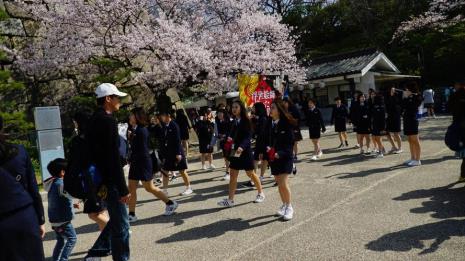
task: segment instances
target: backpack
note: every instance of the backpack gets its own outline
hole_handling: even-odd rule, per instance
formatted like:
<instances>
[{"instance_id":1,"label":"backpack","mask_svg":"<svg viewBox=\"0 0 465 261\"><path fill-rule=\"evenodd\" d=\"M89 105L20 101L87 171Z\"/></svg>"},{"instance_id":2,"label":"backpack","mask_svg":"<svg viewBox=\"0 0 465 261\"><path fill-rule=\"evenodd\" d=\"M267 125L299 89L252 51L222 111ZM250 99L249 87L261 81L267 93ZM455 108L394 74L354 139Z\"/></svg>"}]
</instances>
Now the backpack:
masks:
<instances>
[{"instance_id":1,"label":"backpack","mask_svg":"<svg viewBox=\"0 0 465 261\"><path fill-rule=\"evenodd\" d=\"M465 148L464 138L464 134L458 122L453 122L448 128L446 132L444 140L447 147L453 151L459 151Z\"/></svg>"},{"instance_id":2,"label":"backpack","mask_svg":"<svg viewBox=\"0 0 465 261\"><path fill-rule=\"evenodd\" d=\"M86 139L80 136L77 136L72 139L71 146L70 160L63 180L64 182L64 190L74 198L83 199L94 198L102 182L102 178L96 167L89 159L89 147Z\"/></svg>"}]
</instances>

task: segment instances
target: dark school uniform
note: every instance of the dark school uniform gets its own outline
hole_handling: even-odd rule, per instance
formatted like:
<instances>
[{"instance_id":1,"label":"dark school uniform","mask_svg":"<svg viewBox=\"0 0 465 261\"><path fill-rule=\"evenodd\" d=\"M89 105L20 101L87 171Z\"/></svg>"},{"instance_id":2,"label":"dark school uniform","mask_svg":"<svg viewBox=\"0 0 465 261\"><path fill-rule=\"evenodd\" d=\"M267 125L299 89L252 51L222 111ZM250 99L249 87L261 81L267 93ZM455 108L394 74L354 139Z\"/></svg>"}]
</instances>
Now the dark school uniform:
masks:
<instances>
[{"instance_id":1,"label":"dark school uniform","mask_svg":"<svg viewBox=\"0 0 465 261\"><path fill-rule=\"evenodd\" d=\"M226 158L230 156L226 154L228 153L224 150L224 147L226 140L227 137L230 132L231 126L231 121L228 116L222 120L216 119L217 132L217 136L219 140L219 145L222 151L223 157L224 157Z\"/></svg>"},{"instance_id":2,"label":"dark school uniform","mask_svg":"<svg viewBox=\"0 0 465 261\"><path fill-rule=\"evenodd\" d=\"M164 126L162 132L163 138L160 152L162 155L164 161L163 164L163 170L168 171L178 171L187 169L187 163L184 151L181 144L180 133L179 127L174 121L170 121L167 125ZM181 159L179 162L176 157L177 155L181 155Z\"/></svg>"},{"instance_id":3,"label":"dark school uniform","mask_svg":"<svg viewBox=\"0 0 465 261\"><path fill-rule=\"evenodd\" d=\"M251 145L252 131L250 126L247 126L246 119L239 120L233 120L231 131L229 137L233 139L233 152L240 147L244 150L239 157L232 155L229 156L230 168L236 170L245 170L247 171L254 170L254 162Z\"/></svg>"},{"instance_id":4,"label":"dark school uniform","mask_svg":"<svg viewBox=\"0 0 465 261\"><path fill-rule=\"evenodd\" d=\"M149 133L147 127L137 126L133 134L131 141L131 151L129 176L127 177L131 180L149 181L153 179L153 169L152 160L150 156L149 147Z\"/></svg>"},{"instance_id":5,"label":"dark school uniform","mask_svg":"<svg viewBox=\"0 0 465 261\"><path fill-rule=\"evenodd\" d=\"M356 130L357 134L370 134L371 132L371 118L369 106L366 102L363 105L359 103L355 104L357 105L352 108L354 108L353 115L353 122L354 122L356 126Z\"/></svg>"},{"instance_id":6,"label":"dark school uniform","mask_svg":"<svg viewBox=\"0 0 465 261\"><path fill-rule=\"evenodd\" d=\"M151 124L148 128L149 133L150 137L152 152L150 155L152 160L152 164L153 170L154 173L160 171L161 167L161 163L163 160L162 156L163 156L160 152L161 146L163 143L163 126L160 124Z\"/></svg>"},{"instance_id":7,"label":"dark school uniform","mask_svg":"<svg viewBox=\"0 0 465 261\"><path fill-rule=\"evenodd\" d=\"M206 119L203 120L198 122L196 126L196 130L198 135L199 143L199 149L200 153L212 153L213 151L213 146L211 146L212 139L214 134L214 123Z\"/></svg>"},{"instance_id":8,"label":"dark school uniform","mask_svg":"<svg viewBox=\"0 0 465 261\"><path fill-rule=\"evenodd\" d=\"M331 122L335 127L335 132L346 132L347 130L346 123L347 125L347 118L349 117L347 107L342 104L339 106L336 105L333 109L332 113Z\"/></svg>"},{"instance_id":9,"label":"dark school uniform","mask_svg":"<svg viewBox=\"0 0 465 261\"><path fill-rule=\"evenodd\" d=\"M188 119L186 115L184 114L177 114L176 121L177 125L178 124L180 131L181 140L189 140L189 133L190 127Z\"/></svg>"},{"instance_id":10,"label":"dark school uniform","mask_svg":"<svg viewBox=\"0 0 465 261\"><path fill-rule=\"evenodd\" d=\"M44 211L41 196L40 196L33 167L30 158L23 146L16 145L12 145L17 151L16 156L0 161L0 189L2 196L0 200L0 243L2 246L2 251L0 251L0 260L35 260L39 261L44 260L44 252L42 242L39 231L39 226L45 223Z\"/></svg>"},{"instance_id":11,"label":"dark school uniform","mask_svg":"<svg viewBox=\"0 0 465 261\"><path fill-rule=\"evenodd\" d=\"M374 104L373 103L371 115L372 113L372 135L376 136L380 136L385 135L386 123L386 111L384 105Z\"/></svg>"},{"instance_id":12,"label":"dark school uniform","mask_svg":"<svg viewBox=\"0 0 465 261\"><path fill-rule=\"evenodd\" d=\"M386 129L387 131L392 133L396 133L401 131L401 121L402 107L401 100L397 95L393 96L389 95L386 100L386 110L387 114L386 125Z\"/></svg>"},{"instance_id":13,"label":"dark school uniform","mask_svg":"<svg viewBox=\"0 0 465 261\"><path fill-rule=\"evenodd\" d=\"M321 111L317 108L316 107L312 110L313 109L308 109L306 113L306 117L307 125L309 129L310 139L319 139L321 135L321 131L326 131L326 130L322 116Z\"/></svg>"},{"instance_id":14,"label":"dark school uniform","mask_svg":"<svg viewBox=\"0 0 465 261\"><path fill-rule=\"evenodd\" d=\"M289 112L296 121L297 119L297 124L298 125L294 126L294 140L297 141L301 141L303 138L301 132L300 126L301 116L299 111L297 107L295 105L289 107Z\"/></svg>"},{"instance_id":15,"label":"dark school uniform","mask_svg":"<svg viewBox=\"0 0 465 261\"><path fill-rule=\"evenodd\" d=\"M417 118L418 109L422 102L422 97L418 94L414 93L408 97L404 98L402 102L403 112L403 117L404 135L410 136L411 135L417 135L419 131L418 130L419 122Z\"/></svg>"},{"instance_id":16,"label":"dark school uniform","mask_svg":"<svg viewBox=\"0 0 465 261\"><path fill-rule=\"evenodd\" d=\"M260 117L257 119L255 119L254 129L254 133L253 137L255 140L254 156L254 160L257 161L259 160L259 155L261 154L263 155L263 159L267 160L266 147L266 135L267 131L266 130L269 119L268 117L264 116L265 117Z\"/></svg>"},{"instance_id":17,"label":"dark school uniform","mask_svg":"<svg viewBox=\"0 0 465 261\"><path fill-rule=\"evenodd\" d=\"M279 120L278 123L271 121L268 128L269 133L269 137L267 147L274 148L279 157L275 159L269 163L272 175L288 174L292 173L293 167L293 155L294 133L294 127L284 120Z\"/></svg>"}]
</instances>

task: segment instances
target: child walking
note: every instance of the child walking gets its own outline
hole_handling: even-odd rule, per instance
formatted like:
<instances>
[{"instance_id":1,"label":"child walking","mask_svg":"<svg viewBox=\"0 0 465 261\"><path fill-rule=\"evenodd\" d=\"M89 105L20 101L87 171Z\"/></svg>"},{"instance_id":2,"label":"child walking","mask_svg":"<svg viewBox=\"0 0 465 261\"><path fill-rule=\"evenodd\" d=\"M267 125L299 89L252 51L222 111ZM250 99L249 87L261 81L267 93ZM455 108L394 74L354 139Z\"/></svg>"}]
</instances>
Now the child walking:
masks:
<instances>
[{"instance_id":1,"label":"child walking","mask_svg":"<svg viewBox=\"0 0 465 261\"><path fill-rule=\"evenodd\" d=\"M48 164L47 168L52 177L48 179L44 182L44 188L48 193L48 212L49 220L56 235L57 242L53 251L53 261L67 261L76 243L77 239L75 230L71 222L74 216L72 196L70 196L63 190L64 186L63 178L65 174L65 170L67 167L67 161L63 159L57 158Z\"/></svg>"}]
</instances>

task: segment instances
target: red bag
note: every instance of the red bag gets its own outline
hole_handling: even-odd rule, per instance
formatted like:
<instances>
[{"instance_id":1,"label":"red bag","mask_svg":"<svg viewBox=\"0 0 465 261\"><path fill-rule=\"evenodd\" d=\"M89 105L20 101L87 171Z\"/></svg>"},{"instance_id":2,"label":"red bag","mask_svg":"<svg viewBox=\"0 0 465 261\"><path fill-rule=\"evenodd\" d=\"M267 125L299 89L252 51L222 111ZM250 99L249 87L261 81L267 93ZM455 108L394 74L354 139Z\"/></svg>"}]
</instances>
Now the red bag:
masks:
<instances>
[{"instance_id":1,"label":"red bag","mask_svg":"<svg viewBox=\"0 0 465 261\"><path fill-rule=\"evenodd\" d=\"M271 162L275 160L275 156L276 152L275 148L269 148L267 152L268 154L268 160Z\"/></svg>"},{"instance_id":2,"label":"red bag","mask_svg":"<svg viewBox=\"0 0 465 261\"><path fill-rule=\"evenodd\" d=\"M225 143L224 146L224 148L223 148L226 152L230 152L232 148L233 144L233 139L229 138L228 138Z\"/></svg>"}]
</instances>

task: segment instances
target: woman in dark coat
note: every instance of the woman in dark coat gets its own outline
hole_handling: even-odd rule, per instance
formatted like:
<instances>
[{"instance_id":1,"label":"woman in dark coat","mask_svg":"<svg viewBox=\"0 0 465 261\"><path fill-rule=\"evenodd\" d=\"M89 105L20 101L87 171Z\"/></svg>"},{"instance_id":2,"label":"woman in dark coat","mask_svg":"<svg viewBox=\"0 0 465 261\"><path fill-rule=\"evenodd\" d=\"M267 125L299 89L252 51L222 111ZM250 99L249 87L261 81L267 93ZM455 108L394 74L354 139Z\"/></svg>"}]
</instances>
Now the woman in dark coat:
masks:
<instances>
[{"instance_id":1,"label":"woman in dark coat","mask_svg":"<svg viewBox=\"0 0 465 261\"><path fill-rule=\"evenodd\" d=\"M230 131L231 127L231 121L229 116L226 110L223 109L218 111L216 120L216 126L215 130L216 132L216 136L219 141L219 146L222 151L223 158L225 162L226 171L224 176L223 179L229 181L230 177L229 170L229 159L228 161L229 156L224 148L225 143Z\"/></svg>"},{"instance_id":2,"label":"woman in dark coat","mask_svg":"<svg viewBox=\"0 0 465 261\"><path fill-rule=\"evenodd\" d=\"M342 104L342 101L340 97L336 97L335 100L336 104L333 109L331 120L331 123L334 124L335 128L335 132L337 132L340 140L340 144L337 148L341 148L345 146L348 147L347 132L347 128L346 126L348 117L349 117L348 111L346 106Z\"/></svg>"},{"instance_id":3,"label":"woman in dark coat","mask_svg":"<svg viewBox=\"0 0 465 261\"><path fill-rule=\"evenodd\" d=\"M460 127L462 135L461 138L463 144L465 144L465 80L460 80L455 83L455 93L452 94L448 102L448 110L452 113L453 119L453 123L458 125ZM458 182L465 182L465 148L456 152L456 156L462 159L460 176Z\"/></svg>"},{"instance_id":4,"label":"woman in dark coat","mask_svg":"<svg viewBox=\"0 0 465 261\"><path fill-rule=\"evenodd\" d=\"M185 190L180 195L189 195L193 193L190 183L189 177L187 173L187 163L186 156L183 149L181 141L179 126L172 120L171 116L168 111L161 111L159 116L161 121L163 125L160 153L163 160L162 169L161 171L163 175L163 188L166 192L167 190L169 179L168 172L173 171L178 171L182 177L185 185Z\"/></svg>"},{"instance_id":5,"label":"woman in dark coat","mask_svg":"<svg viewBox=\"0 0 465 261\"><path fill-rule=\"evenodd\" d=\"M419 122L417 118L418 109L422 102L422 95L419 94L418 86L416 82L412 82L406 85L406 90L404 91L402 104L403 106L403 119L404 133L408 138L409 145L410 149L411 159L405 162L405 164L412 167L421 165L420 157L421 151L420 142L418 132Z\"/></svg>"},{"instance_id":6,"label":"woman in dark coat","mask_svg":"<svg viewBox=\"0 0 465 261\"><path fill-rule=\"evenodd\" d=\"M267 169L268 165L266 150L266 129L269 119L267 115L266 109L264 103L255 103L254 106L255 117L253 120L254 133L253 138L256 140L254 152L254 157L256 169L258 168L258 165L261 161L260 168L260 181L262 182L264 178L264 175Z\"/></svg>"},{"instance_id":7,"label":"woman in dark coat","mask_svg":"<svg viewBox=\"0 0 465 261\"><path fill-rule=\"evenodd\" d=\"M308 104L308 110L306 111L306 115L307 125L309 129L309 135L312 142L314 146L314 151L313 155L311 159L316 160L322 156L323 154L319 141L322 132L324 133L326 130L324 122L322 116L321 111L316 107L316 103L314 99L309 99Z\"/></svg>"},{"instance_id":8,"label":"woman in dark coat","mask_svg":"<svg viewBox=\"0 0 465 261\"><path fill-rule=\"evenodd\" d=\"M286 110L291 114L293 118L297 120L297 125L294 126L294 141L295 139L294 147L293 152L294 150L294 160L297 160L298 150L298 142L302 140L303 139L300 128L301 115L298 109L294 104L291 99L285 97L284 101L284 105Z\"/></svg>"},{"instance_id":9,"label":"woman in dark coat","mask_svg":"<svg viewBox=\"0 0 465 261\"><path fill-rule=\"evenodd\" d=\"M282 205L278 211L278 215L282 217L285 220L291 220L294 214L294 210L291 204L291 193L289 183L289 176L293 168L293 161L294 127L297 122L285 109L282 101L276 100L272 103L270 115L271 114L272 121L268 128L269 138L267 144L267 151L270 163L271 172L275 177L278 184L279 193L281 197Z\"/></svg>"},{"instance_id":10,"label":"woman in dark coat","mask_svg":"<svg viewBox=\"0 0 465 261\"><path fill-rule=\"evenodd\" d=\"M178 109L176 112L176 123L179 125L182 144L184 148L186 155L188 154L189 144L189 138L190 138L189 134L191 127L189 123L189 121L183 109Z\"/></svg>"},{"instance_id":11,"label":"woman in dark coat","mask_svg":"<svg viewBox=\"0 0 465 261\"><path fill-rule=\"evenodd\" d=\"M386 126L386 111L384 101L384 97L378 93L373 100L373 104L371 109L372 121L372 132L373 140L378 150L375 156L380 158L384 157L385 149L382 143L382 138L385 134Z\"/></svg>"},{"instance_id":12,"label":"woman in dark coat","mask_svg":"<svg viewBox=\"0 0 465 261\"><path fill-rule=\"evenodd\" d=\"M45 233L44 222L45 224L44 210L41 197L39 193L33 166L31 160L23 146L8 143L3 133L3 120L0 116L0 232L0 243L2 247L2 251L0 251L0 260L16 261L33 260L39 261L44 260L44 253L42 239Z\"/></svg>"},{"instance_id":13,"label":"woman in dark coat","mask_svg":"<svg viewBox=\"0 0 465 261\"><path fill-rule=\"evenodd\" d=\"M196 125L196 129L199 141L199 152L201 153L201 157L202 169L206 170L207 168L204 162L208 160L209 164L209 169L212 170L216 168L212 163L213 158L212 156L213 150L213 146L212 142L215 134L214 130L215 124L209 118L209 112L205 111L203 115L197 123Z\"/></svg>"},{"instance_id":14,"label":"woman in dark coat","mask_svg":"<svg viewBox=\"0 0 465 261\"><path fill-rule=\"evenodd\" d=\"M230 207L234 206L234 198L237 185L237 179L240 170L245 170L247 175L254 183L258 191L258 194L254 202L259 203L263 202L265 198L261 184L254 170L254 163L251 146L252 128L250 120L247 116L247 113L245 108L241 101L235 101L232 105L232 114L234 118L230 134L229 134L224 148L229 152L230 171L229 194L229 198L224 199L218 203L219 206L226 207Z\"/></svg>"},{"instance_id":15,"label":"woman in dark coat","mask_svg":"<svg viewBox=\"0 0 465 261\"><path fill-rule=\"evenodd\" d=\"M152 182L153 178L152 161L149 150L149 132L146 126L148 125L148 118L145 112L142 108L136 108L131 111L130 122L134 122L133 131L130 138L131 152L130 161L130 168L128 180L128 186L131 197L128 204L129 210L129 222L133 222L138 221L135 212L137 197L137 188L140 181L146 191L152 194L157 198L163 201L166 205L165 211L164 215L172 215L176 209L178 205L176 202L170 201L166 195L157 187Z\"/></svg>"},{"instance_id":16,"label":"woman in dark coat","mask_svg":"<svg viewBox=\"0 0 465 261\"><path fill-rule=\"evenodd\" d=\"M387 136L390 142L392 147L389 153L399 154L403 152L401 146L402 144L400 135L401 129L401 120L402 108L401 99L398 95L394 86L390 90L386 100L386 109L387 115L386 126Z\"/></svg>"},{"instance_id":17,"label":"woman in dark coat","mask_svg":"<svg viewBox=\"0 0 465 261\"><path fill-rule=\"evenodd\" d=\"M365 95L359 93L357 103L353 105L351 113L352 121L355 127L357 135L357 139L360 146L360 153L364 155L365 151L363 148L363 143L365 139L367 151L369 153L370 147L371 120L370 109L368 104L365 99Z\"/></svg>"}]
</instances>

